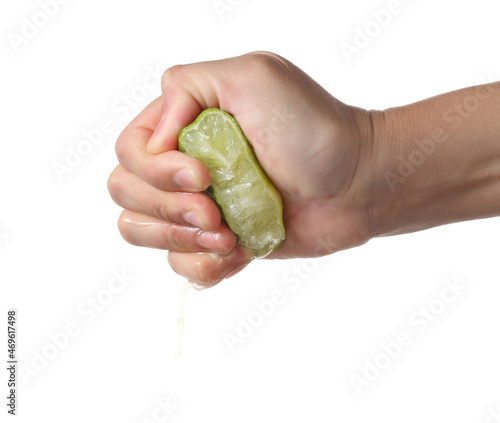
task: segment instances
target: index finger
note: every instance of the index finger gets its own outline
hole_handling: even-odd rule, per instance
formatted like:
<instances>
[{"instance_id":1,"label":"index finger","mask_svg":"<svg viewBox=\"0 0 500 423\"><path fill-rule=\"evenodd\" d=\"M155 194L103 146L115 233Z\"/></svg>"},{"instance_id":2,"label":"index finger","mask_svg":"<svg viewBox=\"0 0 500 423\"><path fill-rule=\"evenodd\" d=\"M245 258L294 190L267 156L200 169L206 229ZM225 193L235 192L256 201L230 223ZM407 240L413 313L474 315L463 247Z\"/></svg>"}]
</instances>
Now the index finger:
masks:
<instances>
[{"instance_id":1,"label":"index finger","mask_svg":"<svg viewBox=\"0 0 500 423\"><path fill-rule=\"evenodd\" d=\"M210 177L208 169L199 161L180 152L173 146L168 150L160 154L153 155L147 152L146 147L162 116L162 107L161 98L157 98L146 107L122 132L117 140L115 149L119 161L125 168L156 188L168 191L179 191L196 192L205 190L210 185Z\"/></svg>"}]
</instances>

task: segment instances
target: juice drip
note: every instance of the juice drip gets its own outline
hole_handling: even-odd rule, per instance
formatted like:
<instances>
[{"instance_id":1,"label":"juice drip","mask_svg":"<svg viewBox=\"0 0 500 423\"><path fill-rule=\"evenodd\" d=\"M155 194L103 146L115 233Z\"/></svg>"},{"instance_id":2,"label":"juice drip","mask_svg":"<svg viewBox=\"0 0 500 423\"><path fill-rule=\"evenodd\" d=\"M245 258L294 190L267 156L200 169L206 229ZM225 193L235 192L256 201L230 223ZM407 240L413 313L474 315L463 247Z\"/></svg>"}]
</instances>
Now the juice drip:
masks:
<instances>
[{"instance_id":1,"label":"juice drip","mask_svg":"<svg viewBox=\"0 0 500 423\"><path fill-rule=\"evenodd\" d=\"M187 279L182 288L181 294L180 305L177 323L178 335L178 346L174 358L176 360L180 358L182 351L182 336L184 328L184 308L187 296L188 291L191 287L193 283L188 280Z\"/></svg>"}]
</instances>

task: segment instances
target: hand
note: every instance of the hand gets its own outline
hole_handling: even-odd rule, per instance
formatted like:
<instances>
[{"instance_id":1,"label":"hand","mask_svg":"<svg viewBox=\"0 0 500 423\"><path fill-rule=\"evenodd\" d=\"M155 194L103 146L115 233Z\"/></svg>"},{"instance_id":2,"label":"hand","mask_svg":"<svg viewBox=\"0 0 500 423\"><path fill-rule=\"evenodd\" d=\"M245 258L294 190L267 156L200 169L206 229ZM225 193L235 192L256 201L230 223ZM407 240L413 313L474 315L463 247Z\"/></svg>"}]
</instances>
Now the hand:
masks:
<instances>
[{"instance_id":1,"label":"hand","mask_svg":"<svg viewBox=\"0 0 500 423\"><path fill-rule=\"evenodd\" d=\"M252 259L251 253L236 245L236 239L229 229L221 223L220 211L204 191L210 184L209 173L204 164L177 151L177 138L181 129L192 122L203 109L217 106L234 116L251 144L262 167L281 193L283 199L286 240L269 258L314 257L362 244L369 239L368 195L363 181L371 179L364 165L368 160L371 132L370 114L366 111L347 106L334 98L302 71L285 59L267 52L258 52L224 60L172 67L165 72L162 79L162 96L154 101L127 126L117 141L116 150L120 164L115 168L108 181L109 190L114 201L125 209L119 219L119 228L123 237L132 244L169 250L169 263L177 273L201 285L211 286L245 267Z\"/></svg>"}]
</instances>

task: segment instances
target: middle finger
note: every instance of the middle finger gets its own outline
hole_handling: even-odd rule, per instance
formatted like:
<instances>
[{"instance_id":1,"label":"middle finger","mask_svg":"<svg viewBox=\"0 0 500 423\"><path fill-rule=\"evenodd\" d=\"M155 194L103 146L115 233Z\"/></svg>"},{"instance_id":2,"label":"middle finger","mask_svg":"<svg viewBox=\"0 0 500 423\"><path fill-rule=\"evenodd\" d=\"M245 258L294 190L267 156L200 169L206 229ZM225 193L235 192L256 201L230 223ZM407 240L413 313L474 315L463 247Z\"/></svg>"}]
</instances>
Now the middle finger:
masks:
<instances>
[{"instance_id":1,"label":"middle finger","mask_svg":"<svg viewBox=\"0 0 500 423\"><path fill-rule=\"evenodd\" d=\"M115 202L123 208L170 222L181 224L186 224L210 231L219 228L221 221L220 211L214 202L204 193L189 193L162 191L153 187L134 174L129 171L119 164L111 174L108 180L108 188L111 196Z\"/></svg>"}]
</instances>

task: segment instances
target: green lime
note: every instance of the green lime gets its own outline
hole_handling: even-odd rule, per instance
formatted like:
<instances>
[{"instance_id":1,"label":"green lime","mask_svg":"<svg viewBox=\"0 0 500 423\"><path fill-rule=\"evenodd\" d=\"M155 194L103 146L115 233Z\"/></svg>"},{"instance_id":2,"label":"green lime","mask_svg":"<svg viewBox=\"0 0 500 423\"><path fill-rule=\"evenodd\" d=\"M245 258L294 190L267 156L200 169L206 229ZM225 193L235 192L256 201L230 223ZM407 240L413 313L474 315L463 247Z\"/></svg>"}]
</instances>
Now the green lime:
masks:
<instances>
[{"instance_id":1,"label":"green lime","mask_svg":"<svg viewBox=\"0 0 500 423\"><path fill-rule=\"evenodd\" d=\"M199 160L208 167L211 177L211 185L207 192L219 206L226 224L237 236L240 245L254 251L257 258L265 256L278 247L285 238L282 201L279 192L269 179L259 164L251 147L236 120L229 114L217 108L211 108L204 111L189 125L180 132L178 143L179 150Z\"/></svg>"}]
</instances>

